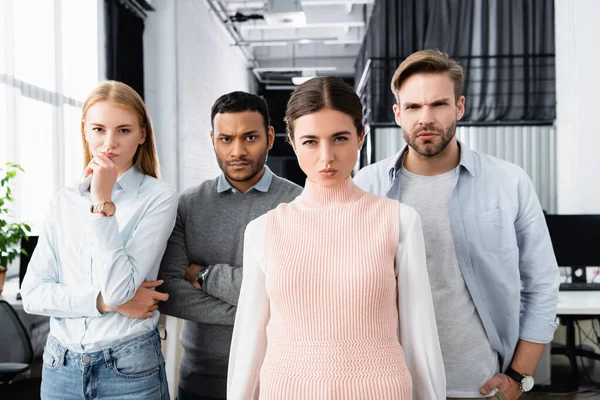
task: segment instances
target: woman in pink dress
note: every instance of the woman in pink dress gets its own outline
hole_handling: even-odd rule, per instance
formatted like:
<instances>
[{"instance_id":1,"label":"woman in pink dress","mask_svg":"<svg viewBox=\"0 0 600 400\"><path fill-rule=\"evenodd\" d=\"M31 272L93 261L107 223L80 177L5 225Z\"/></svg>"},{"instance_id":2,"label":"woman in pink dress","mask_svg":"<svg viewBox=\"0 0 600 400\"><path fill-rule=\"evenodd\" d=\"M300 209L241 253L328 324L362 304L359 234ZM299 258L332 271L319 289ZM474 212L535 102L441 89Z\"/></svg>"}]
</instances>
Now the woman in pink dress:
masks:
<instances>
[{"instance_id":1,"label":"woman in pink dress","mask_svg":"<svg viewBox=\"0 0 600 400\"><path fill-rule=\"evenodd\" d=\"M414 209L390 199L369 194L354 184L351 175L365 137L361 103L354 90L340 79L329 77L312 78L298 87L289 100L286 113L288 136L307 179L303 193L291 203L284 204L251 222L246 228L243 264L244 274L231 347L228 381L228 400L267 399L436 400L445 399L445 377L425 259L425 251L420 217Z\"/></svg>"}]
</instances>

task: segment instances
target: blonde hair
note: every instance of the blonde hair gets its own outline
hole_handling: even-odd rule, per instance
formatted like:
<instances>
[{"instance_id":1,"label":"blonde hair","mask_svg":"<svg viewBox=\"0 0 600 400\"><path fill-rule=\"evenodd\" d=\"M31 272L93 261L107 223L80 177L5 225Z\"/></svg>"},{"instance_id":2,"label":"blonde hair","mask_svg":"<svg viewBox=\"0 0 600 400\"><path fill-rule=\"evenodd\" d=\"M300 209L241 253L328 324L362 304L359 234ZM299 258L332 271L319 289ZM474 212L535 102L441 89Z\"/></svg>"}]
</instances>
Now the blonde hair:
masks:
<instances>
[{"instance_id":1,"label":"blonde hair","mask_svg":"<svg viewBox=\"0 0 600 400\"><path fill-rule=\"evenodd\" d=\"M83 143L84 161L84 168L86 168L93 156L85 137L84 126L86 115L91 106L102 101L106 101L127 107L136 114L141 128L145 130L145 141L138 148L133 159L133 163L140 172L159 179L160 172L159 163L155 145L153 131L151 121L146 107L142 99L134 89L124 83L116 81L105 81L100 84L89 94L84 103L83 107L81 125L81 134Z\"/></svg>"},{"instance_id":2,"label":"blonde hair","mask_svg":"<svg viewBox=\"0 0 600 400\"><path fill-rule=\"evenodd\" d=\"M421 50L412 54L401 63L393 75L391 83L391 89L396 99L397 103L400 103L398 92L403 83L411 76L418 73L447 73L450 78L454 83L455 100L459 98L462 90L463 80L463 68L455 61L449 58L447 54L437 50Z\"/></svg>"}]
</instances>

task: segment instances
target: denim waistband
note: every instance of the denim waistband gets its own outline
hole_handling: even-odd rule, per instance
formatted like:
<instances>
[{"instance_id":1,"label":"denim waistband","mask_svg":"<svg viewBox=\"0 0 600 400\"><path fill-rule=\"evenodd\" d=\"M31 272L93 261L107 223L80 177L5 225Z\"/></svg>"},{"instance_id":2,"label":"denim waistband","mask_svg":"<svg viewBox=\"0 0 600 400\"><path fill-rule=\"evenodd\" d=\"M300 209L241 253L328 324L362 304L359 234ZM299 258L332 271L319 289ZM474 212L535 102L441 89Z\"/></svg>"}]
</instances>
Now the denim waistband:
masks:
<instances>
[{"instance_id":1,"label":"denim waistband","mask_svg":"<svg viewBox=\"0 0 600 400\"><path fill-rule=\"evenodd\" d=\"M160 338L157 328L151 331L116 345L112 347L97 351L89 352L78 352L70 350L62 344L53 336L49 335L46 343L46 347L44 351L47 351L58 359L59 363L63 365L68 361L87 365L96 364L101 362L105 362L110 365L112 359L124 356L150 346L160 346Z\"/></svg>"}]
</instances>

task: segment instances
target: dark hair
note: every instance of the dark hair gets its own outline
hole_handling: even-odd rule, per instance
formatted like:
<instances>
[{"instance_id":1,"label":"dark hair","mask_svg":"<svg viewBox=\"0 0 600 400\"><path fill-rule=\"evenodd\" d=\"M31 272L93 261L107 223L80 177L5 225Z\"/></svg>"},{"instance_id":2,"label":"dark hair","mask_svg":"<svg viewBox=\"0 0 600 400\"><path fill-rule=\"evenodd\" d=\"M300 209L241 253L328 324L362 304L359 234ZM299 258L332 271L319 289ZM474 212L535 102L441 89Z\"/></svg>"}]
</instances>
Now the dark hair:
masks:
<instances>
[{"instance_id":1,"label":"dark hair","mask_svg":"<svg viewBox=\"0 0 600 400\"><path fill-rule=\"evenodd\" d=\"M359 137L364 134L363 117L363 107L358 96L353 88L341 79L328 76L330 77L319 77L313 78L299 85L292 94L287 104L285 120L287 133L292 142L294 138L294 131L293 124L295 120L303 116L325 109L330 109L339 111L351 117L358 133Z\"/></svg>"},{"instance_id":2,"label":"dark hair","mask_svg":"<svg viewBox=\"0 0 600 400\"><path fill-rule=\"evenodd\" d=\"M221 96L214 103L211 110L211 129L214 129L214 119L216 114L229 113L234 113L248 111L259 112L263 116L266 132L270 125L267 102L260 96L241 91L234 91Z\"/></svg>"},{"instance_id":3,"label":"dark hair","mask_svg":"<svg viewBox=\"0 0 600 400\"><path fill-rule=\"evenodd\" d=\"M422 50L411 54L399 65L392 78L391 85L391 89L395 97L398 104L400 103L398 92L403 83L411 76L418 73L447 73L450 78L454 83L455 91L455 98L458 99L462 90L463 80L463 69L457 62L449 58L447 54L437 50Z\"/></svg>"}]
</instances>

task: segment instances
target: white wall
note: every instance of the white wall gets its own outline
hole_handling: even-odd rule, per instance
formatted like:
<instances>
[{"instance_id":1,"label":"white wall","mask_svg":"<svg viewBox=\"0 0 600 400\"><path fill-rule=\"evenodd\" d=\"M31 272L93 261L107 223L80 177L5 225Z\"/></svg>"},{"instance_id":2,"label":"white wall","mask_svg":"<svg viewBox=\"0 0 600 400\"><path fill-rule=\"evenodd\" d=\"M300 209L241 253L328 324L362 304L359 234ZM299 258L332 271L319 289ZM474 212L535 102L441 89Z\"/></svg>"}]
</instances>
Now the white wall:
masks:
<instances>
[{"instance_id":1,"label":"white wall","mask_svg":"<svg viewBox=\"0 0 600 400\"><path fill-rule=\"evenodd\" d=\"M220 95L236 90L250 91L253 85L245 60L237 48L231 46L229 38L217 20L210 14L204 0L153 0L152 5L157 11L149 13L144 34L145 86L145 98L153 122L163 178L179 191L199 184L205 180L215 177L219 172L209 135L211 106ZM179 342L180 321L168 316L164 322L168 331L168 338L163 347L171 398L175 399L178 383L178 367L181 350Z\"/></svg>"},{"instance_id":2,"label":"white wall","mask_svg":"<svg viewBox=\"0 0 600 400\"><path fill-rule=\"evenodd\" d=\"M597 99L600 92L600 76L597 69L600 64L600 54L597 50L598 45L597 34L598 16L600 12L600 3L596 0L555 0L556 63L557 133L557 188L558 214L600 214L600 158L598 152L600 148L600 133L598 129L598 104Z\"/></svg>"},{"instance_id":3,"label":"white wall","mask_svg":"<svg viewBox=\"0 0 600 400\"><path fill-rule=\"evenodd\" d=\"M178 111L179 122L180 164L180 183L182 189L195 185L208 178L216 176L219 172L210 140L210 110L213 103L220 95L235 90L249 90L249 73L238 49L230 45L230 41L216 19L210 14L204 1L180 0L176 2L177 27L178 95L179 104Z\"/></svg>"},{"instance_id":4,"label":"white wall","mask_svg":"<svg viewBox=\"0 0 600 400\"><path fill-rule=\"evenodd\" d=\"M164 177L181 191L217 175L219 171L210 140L210 109L215 100L221 95L234 90L250 91L252 85L251 76L239 49L230 45L230 39L220 24L210 13L204 1L190 0L154 0L152 4L156 11L151 12L147 20L144 36L145 80L146 101L154 123L158 150Z\"/></svg>"},{"instance_id":5,"label":"white wall","mask_svg":"<svg viewBox=\"0 0 600 400\"><path fill-rule=\"evenodd\" d=\"M167 1L156 1L153 5L158 11L149 13L144 34L144 46L145 100L152 120L161 167L162 177L177 189L179 188L178 143L178 124L177 81L178 77L177 66L175 19L175 3Z\"/></svg>"}]
</instances>

